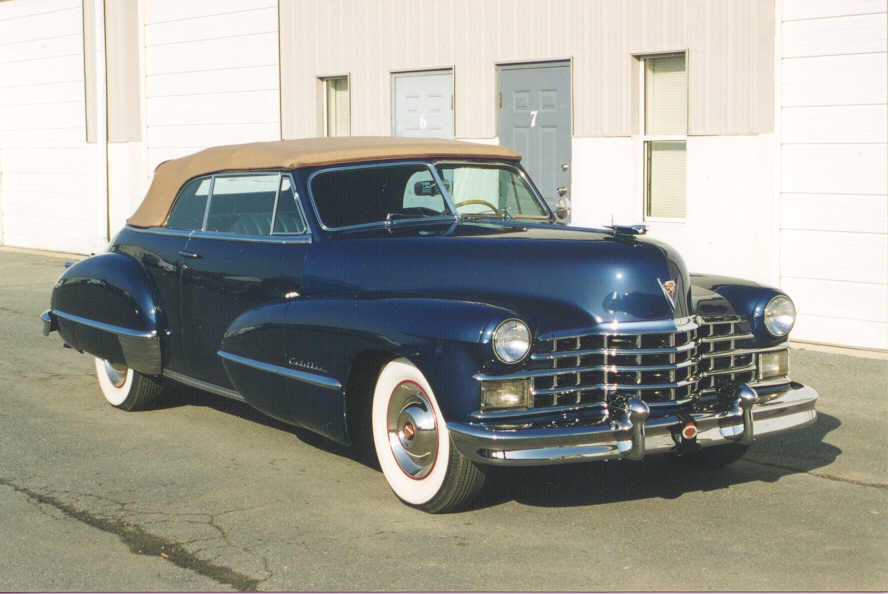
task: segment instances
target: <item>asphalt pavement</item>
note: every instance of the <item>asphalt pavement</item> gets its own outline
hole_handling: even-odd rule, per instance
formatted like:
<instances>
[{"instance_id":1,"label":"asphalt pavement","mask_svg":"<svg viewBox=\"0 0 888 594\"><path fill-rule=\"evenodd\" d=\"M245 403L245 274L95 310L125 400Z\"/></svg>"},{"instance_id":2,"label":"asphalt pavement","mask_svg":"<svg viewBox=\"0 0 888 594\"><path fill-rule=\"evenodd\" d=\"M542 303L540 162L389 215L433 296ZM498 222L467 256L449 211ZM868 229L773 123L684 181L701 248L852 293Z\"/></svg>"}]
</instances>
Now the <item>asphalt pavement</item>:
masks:
<instances>
[{"instance_id":1,"label":"asphalt pavement","mask_svg":"<svg viewBox=\"0 0 888 594\"><path fill-rule=\"evenodd\" d=\"M791 358L793 378L819 390L819 417L814 427L756 442L745 459L721 470L704 472L680 459L651 457L641 462L608 462L498 472L476 506L459 513L431 516L402 505L391 493L379 471L352 458L331 443L272 420L236 402L184 388L173 390L162 409L127 414L105 404L95 380L91 357L63 348L57 335L43 338L38 315L48 307L50 288L64 267L58 256L0 249L0 535L0 591L115 590L723 590L885 590L888 586L888 406L888 360L794 349Z\"/></svg>"}]
</instances>

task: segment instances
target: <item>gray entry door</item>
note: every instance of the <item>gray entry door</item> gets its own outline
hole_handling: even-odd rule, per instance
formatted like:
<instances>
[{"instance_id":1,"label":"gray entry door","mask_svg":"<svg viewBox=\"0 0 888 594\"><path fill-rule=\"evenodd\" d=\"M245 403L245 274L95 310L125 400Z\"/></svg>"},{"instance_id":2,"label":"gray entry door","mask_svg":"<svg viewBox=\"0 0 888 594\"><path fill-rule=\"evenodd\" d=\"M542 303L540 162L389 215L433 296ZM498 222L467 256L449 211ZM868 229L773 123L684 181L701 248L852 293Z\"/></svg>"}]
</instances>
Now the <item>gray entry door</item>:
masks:
<instances>
[{"instance_id":1,"label":"gray entry door","mask_svg":"<svg viewBox=\"0 0 888 594\"><path fill-rule=\"evenodd\" d=\"M561 198L569 198L570 178L571 139L570 70L569 61L526 64L498 66L499 102L498 135L502 144L522 154L523 164L553 211Z\"/></svg>"},{"instance_id":2,"label":"gray entry door","mask_svg":"<svg viewBox=\"0 0 888 594\"><path fill-rule=\"evenodd\" d=\"M392 74L393 114L393 136L454 138L453 107L453 75L451 70Z\"/></svg>"}]
</instances>

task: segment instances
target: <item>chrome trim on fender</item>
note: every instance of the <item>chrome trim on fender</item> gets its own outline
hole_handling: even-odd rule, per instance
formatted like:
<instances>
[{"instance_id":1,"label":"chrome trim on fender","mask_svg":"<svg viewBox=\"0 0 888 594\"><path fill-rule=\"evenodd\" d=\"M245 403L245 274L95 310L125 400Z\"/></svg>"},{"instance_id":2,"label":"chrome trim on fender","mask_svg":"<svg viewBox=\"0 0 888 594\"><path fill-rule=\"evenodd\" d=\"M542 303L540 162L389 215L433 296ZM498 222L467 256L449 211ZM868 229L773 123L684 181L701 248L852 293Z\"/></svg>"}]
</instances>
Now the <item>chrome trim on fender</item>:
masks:
<instances>
[{"instance_id":1,"label":"chrome trim on fender","mask_svg":"<svg viewBox=\"0 0 888 594\"><path fill-rule=\"evenodd\" d=\"M281 366L275 365L236 355L221 350L216 353L222 358L243 365L285 377L313 385L333 390L339 390L343 387L338 380L318 374L286 368Z\"/></svg>"},{"instance_id":2,"label":"chrome trim on fender","mask_svg":"<svg viewBox=\"0 0 888 594\"><path fill-rule=\"evenodd\" d=\"M197 379L171 370L165 369L162 374L165 377L188 386L192 387L234 400L241 402L246 402L243 396L237 391Z\"/></svg>"},{"instance_id":3,"label":"chrome trim on fender","mask_svg":"<svg viewBox=\"0 0 888 594\"><path fill-rule=\"evenodd\" d=\"M61 318L87 326L119 335L129 336L134 338L153 339L157 338L157 330L148 331L131 329L92 320L57 310L52 310L51 313Z\"/></svg>"}]
</instances>

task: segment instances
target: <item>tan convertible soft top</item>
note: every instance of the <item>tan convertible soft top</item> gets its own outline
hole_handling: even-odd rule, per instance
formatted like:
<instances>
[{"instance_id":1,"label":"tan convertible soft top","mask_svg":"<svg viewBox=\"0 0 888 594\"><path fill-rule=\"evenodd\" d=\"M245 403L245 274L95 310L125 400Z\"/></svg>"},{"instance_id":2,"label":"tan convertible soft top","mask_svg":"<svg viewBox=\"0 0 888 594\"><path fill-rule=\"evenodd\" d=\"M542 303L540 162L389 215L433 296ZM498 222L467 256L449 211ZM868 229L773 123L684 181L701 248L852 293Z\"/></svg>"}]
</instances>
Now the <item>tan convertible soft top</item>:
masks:
<instances>
[{"instance_id":1,"label":"tan convertible soft top","mask_svg":"<svg viewBox=\"0 0 888 594\"><path fill-rule=\"evenodd\" d=\"M220 146L207 149L188 156L162 162L157 166L151 186L137 211L128 219L127 224L138 227L162 226L180 188L191 178L210 173L237 170L278 169L293 169L302 167L408 158L487 158L520 160L520 155L506 147L440 139L418 139L398 137L338 137L334 138L316 138Z\"/></svg>"}]
</instances>

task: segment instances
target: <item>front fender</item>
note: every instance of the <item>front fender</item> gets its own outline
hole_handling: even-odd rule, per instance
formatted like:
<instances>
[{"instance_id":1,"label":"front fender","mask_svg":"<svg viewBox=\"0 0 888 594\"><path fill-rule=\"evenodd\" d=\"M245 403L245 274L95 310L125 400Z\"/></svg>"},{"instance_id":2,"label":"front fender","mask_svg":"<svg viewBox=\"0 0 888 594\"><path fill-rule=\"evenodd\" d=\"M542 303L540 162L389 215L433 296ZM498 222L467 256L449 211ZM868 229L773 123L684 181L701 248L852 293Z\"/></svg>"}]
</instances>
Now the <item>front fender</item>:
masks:
<instances>
[{"instance_id":1,"label":"front fender","mask_svg":"<svg viewBox=\"0 0 888 594\"><path fill-rule=\"evenodd\" d=\"M490 332L501 320L517 315L509 309L476 302L417 298L394 298L361 300L304 298L263 306L239 316L227 331L221 347L226 370L232 383L251 405L275 418L309 428L339 442L347 442L347 387L352 368L364 352L385 353L392 357L406 357L420 367L435 391L441 408L447 418L461 418L478 407L478 385L472 377L474 372L491 364Z\"/></svg>"},{"instance_id":2,"label":"front fender","mask_svg":"<svg viewBox=\"0 0 888 594\"><path fill-rule=\"evenodd\" d=\"M778 338L773 337L764 326L764 308L775 295L786 295L781 290L761 285L752 281L730 277L704 274L692 274L691 278L693 298L696 312L701 315L726 314L736 314L747 320L759 346L771 346L787 340L786 336Z\"/></svg>"},{"instance_id":3,"label":"front fender","mask_svg":"<svg viewBox=\"0 0 888 594\"><path fill-rule=\"evenodd\" d=\"M162 369L160 335L163 327L162 314L157 305L156 290L149 277L135 259L121 253L107 253L88 258L73 265L60 276L52 291L50 312L54 325L67 343L77 349L117 363L122 363L138 371L152 375L160 374Z\"/></svg>"}]
</instances>

